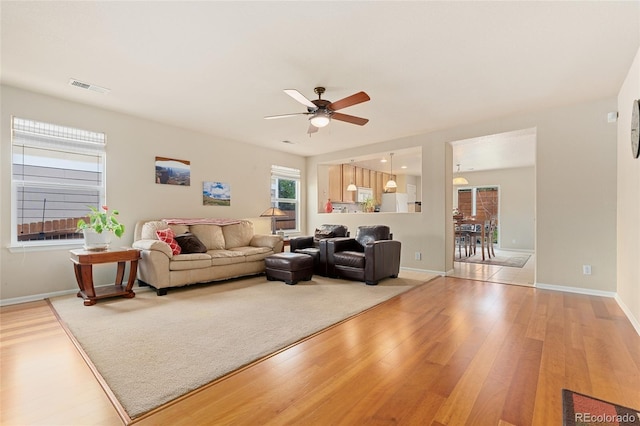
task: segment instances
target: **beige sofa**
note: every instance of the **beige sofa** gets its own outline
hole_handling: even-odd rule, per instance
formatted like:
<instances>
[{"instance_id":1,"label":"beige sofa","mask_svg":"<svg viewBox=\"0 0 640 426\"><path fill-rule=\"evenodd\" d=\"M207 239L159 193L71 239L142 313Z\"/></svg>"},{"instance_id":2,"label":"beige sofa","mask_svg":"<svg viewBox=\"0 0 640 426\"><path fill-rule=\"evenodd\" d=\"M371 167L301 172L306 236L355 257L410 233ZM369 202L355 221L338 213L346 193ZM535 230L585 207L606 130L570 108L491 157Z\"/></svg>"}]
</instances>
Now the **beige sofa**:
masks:
<instances>
[{"instance_id":1,"label":"beige sofa","mask_svg":"<svg viewBox=\"0 0 640 426\"><path fill-rule=\"evenodd\" d=\"M281 252L283 248L283 237L276 235L255 235L252 222L245 220L230 224L221 225L210 223L193 223L198 220L184 221L188 224L170 223L160 220L144 220L136 222L133 247L141 250L141 258L138 263L138 277L140 285L148 285L154 287L159 296L167 294L167 288L221 280L243 276L259 274L265 271L265 258L272 254ZM191 233L204 244L207 252L201 253L174 254L169 244L158 239L156 231L171 228L176 235Z\"/></svg>"}]
</instances>

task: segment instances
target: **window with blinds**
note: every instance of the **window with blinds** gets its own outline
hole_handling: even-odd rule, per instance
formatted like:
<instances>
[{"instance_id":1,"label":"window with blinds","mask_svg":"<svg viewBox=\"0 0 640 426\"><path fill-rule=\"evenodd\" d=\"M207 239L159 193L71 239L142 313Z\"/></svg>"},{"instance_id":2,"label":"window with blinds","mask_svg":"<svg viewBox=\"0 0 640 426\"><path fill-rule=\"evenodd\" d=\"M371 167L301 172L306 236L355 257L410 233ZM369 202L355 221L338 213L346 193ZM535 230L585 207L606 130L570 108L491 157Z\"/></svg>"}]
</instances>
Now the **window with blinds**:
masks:
<instances>
[{"instance_id":1,"label":"window with blinds","mask_svg":"<svg viewBox=\"0 0 640 426\"><path fill-rule=\"evenodd\" d=\"M296 169L273 165L271 173L271 197L272 205L279 208L287 215L283 217L276 217L276 230L288 232L299 232L300 214L299 204L300 194L300 170Z\"/></svg>"},{"instance_id":2,"label":"window with blinds","mask_svg":"<svg viewBox=\"0 0 640 426\"><path fill-rule=\"evenodd\" d=\"M76 232L77 221L88 213L88 206L99 207L104 204L105 194L105 134L25 119L12 117L12 245L41 245L81 239L83 234Z\"/></svg>"},{"instance_id":3,"label":"window with blinds","mask_svg":"<svg viewBox=\"0 0 640 426\"><path fill-rule=\"evenodd\" d=\"M479 221L485 221L498 216L498 211L499 191L497 187L474 187L474 188L457 189L458 201L458 210L466 217L474 217Z\"/></svg>"}]
</instances>

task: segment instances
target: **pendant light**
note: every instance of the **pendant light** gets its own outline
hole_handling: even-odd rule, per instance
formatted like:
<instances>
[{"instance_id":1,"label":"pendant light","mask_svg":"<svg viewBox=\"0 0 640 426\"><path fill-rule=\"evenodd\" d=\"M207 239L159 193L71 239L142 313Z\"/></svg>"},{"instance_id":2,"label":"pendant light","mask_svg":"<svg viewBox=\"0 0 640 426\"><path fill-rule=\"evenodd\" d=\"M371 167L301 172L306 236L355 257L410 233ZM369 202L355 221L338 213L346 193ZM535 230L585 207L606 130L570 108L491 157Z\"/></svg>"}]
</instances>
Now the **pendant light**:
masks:
<instances>
[{"instance_id":1,"label":"pendant light","mask_svg":"<svg viewBox=\"0 0 640 426\"><path fill-rule=\"evenodd\" d=\"M354 165L354 161L353 159L349 161L351 161L352 173L352 178L351 182L347 187L347 191L352 192L358 191L357 190L357 188L353 181L354 181L353 177L354 177L355 170Z\"/></svg>"},{"instance_id":2,"label":"pendant light","mask_svg":"<svg viewBox=\"0 0 640 426\"><path fill-rule=\"evenodd\" d=\"M468 183L467 179L466 179L463 177L454 177L453 180L453 185L467 185ZM460 165L458 162L457 166L457 170L456 173L460 173Z\"/></svg>"},{"instance_id":3,"label":"pendant light","mask_svg":"<svg viewBox=\"0 0 640 426\"><path fill-rule=\"evenodd\" d=\"M393 165L392 161L394 153L390 153L390 170L391 170L390 174L390 178L387 182L385 186L385 188L390 189L397 188L397 184L393 178Z\"/></svg>"}]
</instances>

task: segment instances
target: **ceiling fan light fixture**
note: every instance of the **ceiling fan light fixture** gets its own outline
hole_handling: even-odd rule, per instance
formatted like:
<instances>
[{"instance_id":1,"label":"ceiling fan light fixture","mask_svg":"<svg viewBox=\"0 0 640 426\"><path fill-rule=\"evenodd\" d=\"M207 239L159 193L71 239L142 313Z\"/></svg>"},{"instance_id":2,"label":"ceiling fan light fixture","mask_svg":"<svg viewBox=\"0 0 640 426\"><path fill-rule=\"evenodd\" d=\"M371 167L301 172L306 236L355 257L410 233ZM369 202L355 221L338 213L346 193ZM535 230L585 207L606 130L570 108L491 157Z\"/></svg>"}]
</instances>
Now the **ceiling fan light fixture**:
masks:
<instances>
[{"instance_id":1,"label":"ceiling fan light fixture","mask_svg":"<svg viewBox=\"0 0 640 426\"><path fill-rule=\"evenodd\" d=\"M328 125L330 121L330 116L327 112L319 111L313 115L310 119L310 123L315 127L320 128L324 127Z\"/></svg>"}]
</instances>

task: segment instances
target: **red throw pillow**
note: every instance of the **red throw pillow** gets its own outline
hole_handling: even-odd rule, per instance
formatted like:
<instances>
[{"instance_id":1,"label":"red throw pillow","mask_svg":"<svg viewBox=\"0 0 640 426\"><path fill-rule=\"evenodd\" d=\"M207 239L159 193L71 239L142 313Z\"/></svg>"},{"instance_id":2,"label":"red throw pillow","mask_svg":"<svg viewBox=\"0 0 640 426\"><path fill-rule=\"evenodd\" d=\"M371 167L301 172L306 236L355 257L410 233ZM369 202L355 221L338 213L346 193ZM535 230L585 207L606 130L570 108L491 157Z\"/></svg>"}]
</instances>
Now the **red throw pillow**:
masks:
<instances>
[{"instance_id":1,"label":"red throw pillow","mask_svg":"<svg viewBox=\"0 0 640 426\"><path fill-rule=\"evenodd\" d=\"M164 242L168 244L172 251L173 255L177 255L181 253L181 248L175 239L175 235L172 229L168 228L163 230L156 230L156 234L159 240Z\"/></svg>"}]
</instances>

